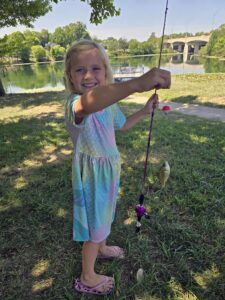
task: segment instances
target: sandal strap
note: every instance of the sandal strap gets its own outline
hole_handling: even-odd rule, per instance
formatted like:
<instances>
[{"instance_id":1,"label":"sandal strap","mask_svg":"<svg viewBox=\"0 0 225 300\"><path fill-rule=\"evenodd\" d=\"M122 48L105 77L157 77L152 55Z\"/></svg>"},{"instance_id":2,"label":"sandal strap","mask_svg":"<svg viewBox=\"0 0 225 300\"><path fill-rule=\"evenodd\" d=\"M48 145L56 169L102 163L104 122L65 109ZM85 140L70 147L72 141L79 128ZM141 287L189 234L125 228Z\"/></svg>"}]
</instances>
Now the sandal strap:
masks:
<instances>
[{"instance_id":1,"label":"sandal strap","mask_svg":"<svg viewBox=\"0 0 225 300\"><path fill-rule=\"evenodd\" d=\"M74 285L75 290L82 293L92 294L99 295L107 295L113 292L113 288L109 288L108 290L104 291L99 291L98 288L101 287L108 282L111 278L111 277L104 276L104 279L97 285L93 287L85 286L87 285L83 284L79 278L76 279Z\"/></svg>"}]
</instances>

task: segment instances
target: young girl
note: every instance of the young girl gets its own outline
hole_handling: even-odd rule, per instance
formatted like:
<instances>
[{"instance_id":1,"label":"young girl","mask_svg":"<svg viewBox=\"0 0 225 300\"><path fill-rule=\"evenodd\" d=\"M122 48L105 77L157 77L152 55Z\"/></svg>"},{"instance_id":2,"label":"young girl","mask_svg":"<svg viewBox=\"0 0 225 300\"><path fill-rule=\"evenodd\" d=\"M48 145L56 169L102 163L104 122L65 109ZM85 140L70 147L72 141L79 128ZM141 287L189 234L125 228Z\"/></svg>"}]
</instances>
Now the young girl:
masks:
<instances>
[{"instance_id":1,"label":"young girl","mask_svg":"<svg viewBox=\"0 0 225 300\"><path fill-rule=\"evenodd\" d=\"M120 158L115 139L115 129L126 130L132 127L152 111L158 104L158 98L156 94L151 97L143 108L126 119L118 106L117 102L133 93L147 91L153 89L170 88L170 72L155 68L138 78L119 83L113 83L113 78L108 59L102 46L92 41L85 40L77 43L68 50L65 60L65 75L67 87L70 91L70 95L66 102L65 109L66 125L73 142L74 150L72 169L73 197L74 208L73 219L73 240L83 242L82 251L82 271L79 279L75 280L74 288L80 292L92 294L105 295L112 292L114 285L114 278L96 274L94 269L96 258L124 258L124 250L117 246L107 246L106 240L110 233L112 223L114 219L120 176Z\"/></svg>"}]
</instances>

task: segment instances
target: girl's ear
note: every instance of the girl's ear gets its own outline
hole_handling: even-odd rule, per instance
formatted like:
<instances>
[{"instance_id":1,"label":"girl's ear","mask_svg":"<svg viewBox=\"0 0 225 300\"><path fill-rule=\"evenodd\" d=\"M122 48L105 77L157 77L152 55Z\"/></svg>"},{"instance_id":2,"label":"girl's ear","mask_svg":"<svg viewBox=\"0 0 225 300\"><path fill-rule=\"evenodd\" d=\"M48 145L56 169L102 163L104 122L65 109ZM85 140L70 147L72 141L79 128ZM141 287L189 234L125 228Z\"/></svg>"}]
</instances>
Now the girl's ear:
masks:
<instances>
[{"instance_id":1,"label":"girl's ear","mask_svg":"<svg viewBox=\"0 0 225 300\"><path fill-rule=\"evenodd\" d=\"M69 70L67 70L66 74L69 79L71 79L71 71Z\"/></svg>"},{"instance_id":2,"label":"girl's ear","mask_svg":"<svg viewBox=\"0 0 225 300\"><path fill-rule=\"evenodd\" d=\"M72 85L72 79L71 72L69 72L68 75L68 79L71 85Z\"/></svg>"},{"instance_id":3,"label":"girl's ear","mask_svg":"<svg viewBox=\"0 0 225 300\"><path fill-rule=\"evenodd\" d=\"M66 77L67 77L66 81L65 79L67 88L69 88L70 85L72 88L73 84L72 81L71 74L72 73L68 72Z\"/></svg>"}]
</instances>

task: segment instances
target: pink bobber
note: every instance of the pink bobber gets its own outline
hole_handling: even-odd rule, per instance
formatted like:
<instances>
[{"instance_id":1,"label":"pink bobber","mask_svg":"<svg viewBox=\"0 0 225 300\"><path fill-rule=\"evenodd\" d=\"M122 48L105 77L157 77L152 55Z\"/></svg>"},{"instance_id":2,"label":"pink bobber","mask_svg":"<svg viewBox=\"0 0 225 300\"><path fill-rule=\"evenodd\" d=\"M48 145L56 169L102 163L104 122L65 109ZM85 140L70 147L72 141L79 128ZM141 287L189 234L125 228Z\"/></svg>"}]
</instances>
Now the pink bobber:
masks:
<instances>
[{"instance_id":1,"label":"pink bobber","mask_svg":"<svg viewBox=\"0 0 225 300\"><path fill-rule=\"evenodd\" d=\"M162 107L162 111L165 113L169 112L171 110L170 106L166 105Z\"/></svg>"}]
</instances>

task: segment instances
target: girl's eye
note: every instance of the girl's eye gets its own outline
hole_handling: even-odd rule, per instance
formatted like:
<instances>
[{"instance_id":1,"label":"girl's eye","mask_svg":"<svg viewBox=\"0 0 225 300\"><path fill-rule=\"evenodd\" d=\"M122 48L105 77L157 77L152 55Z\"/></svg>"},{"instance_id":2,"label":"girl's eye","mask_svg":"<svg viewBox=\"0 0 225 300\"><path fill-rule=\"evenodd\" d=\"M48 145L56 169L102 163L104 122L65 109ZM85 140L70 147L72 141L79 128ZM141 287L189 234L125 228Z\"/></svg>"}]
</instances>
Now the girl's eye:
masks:
<instances>
[{"instance_id":1,"label":"girl's eye","mask_svg":"<svg viewBox=\"0 0 225 300\"><path fill-rule=\"evenodd\" d=\"M84 74L88 72L88 69L80 67L81 68L76 68L75 71L75 73L80 74ZM98 72L102 69L101 68L100 66L95 66L91 68L90 71L91 72Z\"/></svg>"},{"instance_id":2,"label":"girl's eye","mask_svg":"<svg viewBox=\"0 0 225 300\"><path fill-rule=\"evenodd\" d=\"M83 68L79 68L74 71L77 73L84 73L84 69Z\"/></svg>"}]
</instances>

